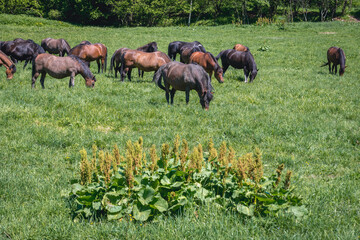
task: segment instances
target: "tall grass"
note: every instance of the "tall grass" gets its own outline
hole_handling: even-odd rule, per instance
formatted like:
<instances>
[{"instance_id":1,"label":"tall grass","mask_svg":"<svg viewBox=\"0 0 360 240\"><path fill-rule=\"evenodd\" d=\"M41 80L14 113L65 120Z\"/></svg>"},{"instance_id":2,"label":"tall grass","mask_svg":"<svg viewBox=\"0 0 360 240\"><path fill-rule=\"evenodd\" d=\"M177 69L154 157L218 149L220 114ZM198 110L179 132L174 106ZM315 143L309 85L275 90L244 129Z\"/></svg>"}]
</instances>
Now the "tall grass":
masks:
<instances>
[{"instance_id":1,"label":"tall grass","mask_svg":"<svg viewBox=\"0 0 360 240\"><path fill-rule=\"evenodd\" d=\"M35 89L31 89L31 67L22 70L23 63L18 64L18 69L13 80L9 81L5 79L4 67L0 69L0 237L16 239L64 239L103 238L158 239L166 238L181 239L228 239L233 238L282 239L355 239L359 236L360 176L359 157L360 126L359 93L360 85L359 50L360 24L339 22L287 24L282 31L276 25L262 26L237 26L229 25L217 27L120 28L79 27L47 20L20 16L0 15L1 29L0 40L11 40L18 37L32 39L38 43L45 37L64 38L73 46L83 40L104 43L108 48L110 56L117 48L124 47L134 48L156 40L160 51L167 52L168 43L176 40L191 41L198 40L211 52L217 55L221 50L232 48L235 43L241 43L249 47L259 68L258 75L253 84L244 84L243 71L231 69L226 72L224 85L213 81L215 92L209 111L203 111L195 92L190 93L190 103L185 105L185 93L176 92L173 106L167 106L164 92L151 82L153 74L147 72L141 80L133 71L133 82L121 82L108 72L104 74L96 74L97 81L94 89L87 89L81 76L76 77L74 88L68 89L68 79L59 80L47 76L45 80L46 90L42 90L38 80ZM293 184L298 186L297 192L303 196L309 210L308 217L299 221L285 216L277 218L245 218L229 213L219 212L209 207L187 212L179 218L165 218L160 222L141 225L126 222L72 223L68 207L61 197L61 191L69 188L71 179L79 177L79 150L83 147L89 152L94 141L99 148L110 149L115 143L122 147L129 138L134 141L141 136L145 139L144 148L171 141L177 133L193 145L200 143L204 144L211 136L217 148L224 139L239 153L249 152L255 147L259 147L263 153L264 170L268 173L281 162L294 171ZM327 67L319 68L326 60L326 50L334 45L344 49L347 59L347 68L343 77L329 74ZM91 71L97 72L97 65L92 62ZM257 50L266 45L266 51Z\"/></svg>"}]
</instances>

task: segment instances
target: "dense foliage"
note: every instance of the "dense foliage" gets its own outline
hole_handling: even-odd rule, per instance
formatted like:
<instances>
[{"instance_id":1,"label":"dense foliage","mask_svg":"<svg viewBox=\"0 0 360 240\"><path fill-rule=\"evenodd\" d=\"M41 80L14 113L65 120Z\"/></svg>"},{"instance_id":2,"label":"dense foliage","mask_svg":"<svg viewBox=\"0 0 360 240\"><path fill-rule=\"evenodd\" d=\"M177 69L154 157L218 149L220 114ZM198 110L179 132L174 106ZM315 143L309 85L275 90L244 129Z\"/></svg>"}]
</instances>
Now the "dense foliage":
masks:
<instances>
[{"instance_id":1,"label":"dense foliage","mask_svg":"<svg viewBox=\"0 0 360 240\"><path fill-rule=\"evenodd\" d=\"M185 208L192 206L199 206L205 204L210 204L214 207L226 210L236 211L247 216L270 215L277 215L280 209L301 218L307 211L300 197L293 194L293 189L290 185L291 171L288 171L283 183L281 183L282 172L284 168L283 164L279 165L275 174L269 178L264 176L260 150L256 149L254 154L250 153L236 159L234 149L223 142L218 152L214 147L212 140L209 141L208 152L204 152L200 143L190 154L187 141L183 139L180 151L180 140L177 135L171 152L168 144L163 144L160 159L157 155L155 145L150 149L151 162L147 163L142 138L134 143L128 141L126 145L126 157L121 156L116 144L112 153L101 151L97 152L97 146L93 145L91 162L88 159L86 149L81 150L80 182L72 184L72 190L65 194L69 202L75 219L84 218L97 219L106 215L108 220L115 220L122 219L144 221L151 219L156 219L160 216L179 213Z\"/></svg>"},{"instance_id":2,"label":"dense foliage","mask_svg":"<svg viewBox=\"0 0 360 240\"><path fill-rule=\"evenodd\" d=\"M333 18L338 15L342 16L359 5L359 0L290 0L286 1L278 0L136 0L94 0L90 1L78 0L0 0L0 12L4 13L17 14L25 13L30 15L46 17L51 19L64 20L76 23L98 25L129 26L152 26L185 25L190 23L206 25L236 23L245 23L256 22L259 17L265 17L275 22L279 18L283 21L292 21L297 20L306 21L310 20L323 21Z\"/></svg>"}]
</instances>

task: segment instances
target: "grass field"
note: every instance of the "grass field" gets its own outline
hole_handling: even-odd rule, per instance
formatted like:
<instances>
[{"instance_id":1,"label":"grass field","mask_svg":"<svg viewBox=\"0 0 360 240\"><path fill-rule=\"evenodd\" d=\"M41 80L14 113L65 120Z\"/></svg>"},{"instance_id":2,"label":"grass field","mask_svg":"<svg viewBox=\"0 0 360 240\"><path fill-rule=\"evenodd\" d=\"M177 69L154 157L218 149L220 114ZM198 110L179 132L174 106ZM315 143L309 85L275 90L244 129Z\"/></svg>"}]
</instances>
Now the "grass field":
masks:
<instances>
[{"instance_id":1,"label":"grass field","mask_svg":"<svg viewBox=\"0 0 360 240\"><path fill-rule=\"evenodd\" d=\"M190 92L190 103L185 105L185 93L179 92L175 95L174 106L167 106L164 92L152 82L153 73L145 73L143 81L133 71L133 82L121 82L108 72L96 75L97 81L94 89L87 89L80 75L76 77L74 88L68 89L68 79L59 80L47 76L45 80L45 90L41 89L39 78L35 89L31 89L31 65L24 70L20 64L13 80L6 80L4 66L0 71L0 238L23 239L304 239L358 239L360 235L360 60L360 24L340 22L287 24L282 31L275 25L261 27L228 25L215 27L119 28L80 27L58 22L20 16L0 15L0 40L11 40L18 37L32 39L38 43L46 37L64 38L73 46L84 40L103 43L108 47L109 59L116 49L122 47L136 48L151 41L157 41L160 51L167 52L168 43L175 40L190 41L198 40L211 52L216 55L222 50L232 48L235 43L241 43L249 47L260 70L253 84L245 84L242 70L229 69L225 76L225 84L213 81L215 92L209 111L202 110L196 92ZM116 143L124 150L125 142L143 137L145 147L172 141L177 133L192 146L199 143L205 144L212 137L217 148L224 139L235 148L238 154L244 154L258 147L262 150L266 175L270 174L278 164L285 163L286 168L294 171L293 185L297 186L296 193L302 195L309 213L305 219L286 217L246 218L235 214L218 212L210 206L199 209L197 218L192 210L177 218L168 218L156 223L136 224L129 222L74 223L71 219L66 203L61 197L61 191L69 189L71 179L79 177L79 150L84 146L89 152L94 141L101 148L110 149ZM329 74L327 67L319 68L326 60L326 51L331 45L343 48L347 57L347 68L343 77ZM95 74L98 68L94 62L90 68Z\"/></svg>"}]
</instances>

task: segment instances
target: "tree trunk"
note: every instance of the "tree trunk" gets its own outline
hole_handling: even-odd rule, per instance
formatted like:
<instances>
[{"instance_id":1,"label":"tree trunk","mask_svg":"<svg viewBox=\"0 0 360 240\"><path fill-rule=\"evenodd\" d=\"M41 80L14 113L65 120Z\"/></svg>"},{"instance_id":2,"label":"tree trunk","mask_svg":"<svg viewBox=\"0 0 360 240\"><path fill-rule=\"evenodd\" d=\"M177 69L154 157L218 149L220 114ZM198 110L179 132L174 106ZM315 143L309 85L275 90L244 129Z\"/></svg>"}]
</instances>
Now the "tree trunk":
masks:
<instances>
[{"instance_id":1,"label":"tree trunk","mask_svg":"<svg viewBox=\"0 0 360 240\"><path fill-rule=\"evenodd\" d=\"M190 5L190 11L188 21L188 26L190 26L191 20L192 4L192 0L191 0Z\"/></svg>"}]
</instances>

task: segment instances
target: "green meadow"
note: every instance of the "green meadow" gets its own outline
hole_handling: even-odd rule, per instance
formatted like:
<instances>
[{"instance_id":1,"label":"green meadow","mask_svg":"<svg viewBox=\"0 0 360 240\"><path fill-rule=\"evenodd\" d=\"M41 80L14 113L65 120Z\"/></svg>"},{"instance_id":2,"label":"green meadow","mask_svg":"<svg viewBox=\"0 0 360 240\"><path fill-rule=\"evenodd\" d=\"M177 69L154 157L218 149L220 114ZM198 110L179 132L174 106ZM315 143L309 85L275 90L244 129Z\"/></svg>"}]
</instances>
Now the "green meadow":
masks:
<instances>
[{"instance_id":1,"label":"green meadow","mask_svg":"<svg viewBox=\"0 0 360 240\"><path fill-rule=\"evenodd\" d=\"M127 28L83 27L37 18L1 14L0 19L0 42L17 38L32 39L39 44L44 37L65 38L72 47L84 40L104 43L108 49L108 70L98 75L95 61L90 66L97 79L94 89L87 88L80 74L76 77L74 89L68 87L68 79L55 79L47 75L43 90L38 77L35 90L31 88L31 63L23 70L23 63L19 63L13 80L6 80L4 67L0 67L0 239L359 239L360 233L360 24L343 22L307 23L259 26L251 25L230 25L211 27L185 27ZM138 223L123 221L73 222L69 208L60 193L70 190L71 180L79 178L80 150L84 147L89 153L94 142L101 149L111 150L116 143L124 154L126 140L136 141L142 135L147 152L153 143L160 149L161 143L172 142L177 133L188 141L191 148L200 143L205 145L211 137L218 148L224 140L241 156L257 147L262 151L265 175L271 175L278 164L285 163L285 169L294 171L292 182L308 210L308 215L300 219L281 214L277 217L247 217L231 212L222 212L210 206L185 212L178 217L165 217L158 222ZM213 78L214 96L208 112L202 109L196 91L191 92L189 105L185 104L185 92L176 92L173 105L166 104L165 93L152 82L153 73L145 73L143 80L133 71L133 82L117 80L109 71L110 59L114 51L121 47L135 48L156 40L160 51L167 52L169 42L178 41L199 41L216 56L221 50L232 48L236 43L242 43L250 48L259 69L258 75L253 83L245 84L242 70L228 68L222 85ZM342 47L346 55L346 70L344 76L329 74L328 67L320 67L326 60L326 50L332 46Z\"/></svg>"}]
</instances>

